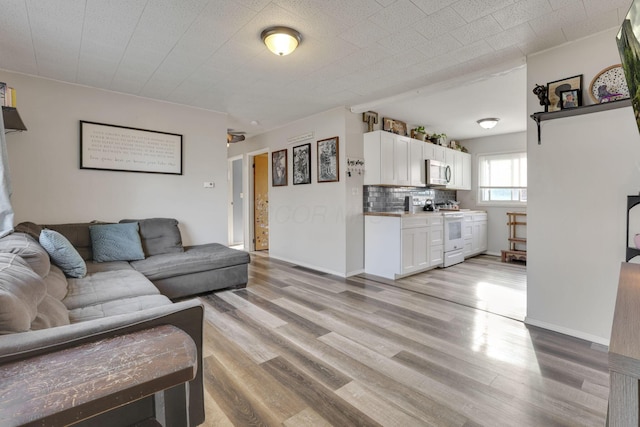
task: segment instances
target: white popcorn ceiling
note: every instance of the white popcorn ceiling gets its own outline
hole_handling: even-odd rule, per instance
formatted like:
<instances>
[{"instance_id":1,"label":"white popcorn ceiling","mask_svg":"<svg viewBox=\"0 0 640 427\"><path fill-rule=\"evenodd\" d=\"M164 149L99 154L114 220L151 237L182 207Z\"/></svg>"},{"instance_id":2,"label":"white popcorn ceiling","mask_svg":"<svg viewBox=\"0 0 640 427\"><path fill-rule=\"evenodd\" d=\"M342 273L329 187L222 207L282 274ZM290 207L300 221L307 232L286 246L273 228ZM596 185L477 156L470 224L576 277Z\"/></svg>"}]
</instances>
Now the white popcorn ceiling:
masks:
<instances>
[{"instance_id":1,"label":"white popcorn ceiling","mask_svg":"<svg viewBox=\"0 0 640 427\"><path fill-rule=\"evenodd\" d=\"M337 106L365 108L370 103L394 118L417 124L430 123L434 101L424 104L419 114L400 102L374 103L379 100L465 76L476 76L489 69L495 74L497 64L521 62L526 55L620 25L632 0L250 0L2 0L0 18L0 65L2 69L229 113L229 127L258 133ZM263 28L275 25L291 26L301 32L303 40L297 51L286 57L278 57L267 51L259 37ZM523 71L495 78L503 88L525 84ZM530 90L524 87L519 92L521 106L516 108L519 131L526 126L525 98ZM471 136L453 122L433 124L456 138ZM496 103L504 103L486 81L471 92L489 91ZM257 127L249 125L254 119L261 124ZM448 95L438 101L446 103Z\"/></svg>"}]
</instances>

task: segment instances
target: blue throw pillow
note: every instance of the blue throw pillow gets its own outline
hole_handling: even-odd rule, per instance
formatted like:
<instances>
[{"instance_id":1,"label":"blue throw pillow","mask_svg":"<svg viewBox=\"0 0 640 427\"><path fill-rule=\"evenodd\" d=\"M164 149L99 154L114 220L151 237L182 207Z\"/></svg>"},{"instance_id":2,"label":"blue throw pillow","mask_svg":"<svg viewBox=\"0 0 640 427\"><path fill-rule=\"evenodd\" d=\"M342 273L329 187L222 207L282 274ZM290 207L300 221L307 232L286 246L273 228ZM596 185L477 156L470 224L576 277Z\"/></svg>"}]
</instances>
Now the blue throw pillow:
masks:
<instances>
[{"instance_id":1,"label":"blue throw pillow","mask_svg":"<svg viewBox=\"0 0 640 427\"><path fill-rule=\"evenodd\" d=\"M70 242L61 234L53 230L43 229L40 234L39 239L40 244L48 253L53 263L59 267L64 272L67 277L80 278L86 276L87 270L85 262Z\"/></svg>"},{"instance_id":2,"label":"blue throw pillow","mask_svg":"<svg viewBox=\"0 0 640 427\"><path fill-rule=\"evenodd\" d=\"M139 228L138 223L124 223L120 224L110 224L89 226L92 245L93 256L93 260L97 262L118 261L126 261L141 260L145 258L138 230Z\"/></svg>"}]
</instances>

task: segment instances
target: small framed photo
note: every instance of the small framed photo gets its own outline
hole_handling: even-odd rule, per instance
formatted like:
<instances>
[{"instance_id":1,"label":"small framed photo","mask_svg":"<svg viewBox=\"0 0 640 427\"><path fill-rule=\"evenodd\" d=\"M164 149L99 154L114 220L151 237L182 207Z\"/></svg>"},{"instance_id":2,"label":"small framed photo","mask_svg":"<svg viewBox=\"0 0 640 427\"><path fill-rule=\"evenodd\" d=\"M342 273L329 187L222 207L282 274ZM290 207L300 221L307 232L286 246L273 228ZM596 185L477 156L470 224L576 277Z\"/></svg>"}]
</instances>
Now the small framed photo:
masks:
<instances>
[{"instance_id":1,"label":"small framed photo","mask_svg":"<svg viewBox=\"0 0 640 427\"><path fill-rule=\"evenodd\" d=\"M560 96L561 92L572 90L582 91L582 80L583 74L547 83L547 93L549 101L548 112L560 111L562 108L562 101Z\"/></svg>"},{"instance_id":2,"label":"small framed photo","mask_svg":"<svg viewBox=\"0 0 640 427\"><path fill-rule=\"evenodd\" d=\"M288 158L287 149L283 149L276 151L272 152L272 186L288 186Z\"/></svg>"},{"instance_id":3,"label":"small framed photo","mask_svg":"<svg viewBox=\"0 0 640 427\"><path fill-rule=\"evenodd\" d=\"M339 181L339 165L338 161L339 157L339 136L317 141L317 182L334 182Z\"/></svg>"},{"instance_id":4,"label":"small framed photo","mask_svg":"<svg viewBox=\"0 0 640 427\"><path fill-rule=\"evenodd\" d=\"M311 184L311 143L307 143L293 148L293 185L304 184Z\"/></svg>"},{"instance_id":5,"label":"small framed photo","mask_svg":"<svg viewBox=\"0 0 640 427\"><path fill-rule=\"evenodd\" d=\"M561 106L561 110L575 108L581 105L581 91L577 89L571 89L564 91L560 92Z\"/></svg>"}]
</instances>

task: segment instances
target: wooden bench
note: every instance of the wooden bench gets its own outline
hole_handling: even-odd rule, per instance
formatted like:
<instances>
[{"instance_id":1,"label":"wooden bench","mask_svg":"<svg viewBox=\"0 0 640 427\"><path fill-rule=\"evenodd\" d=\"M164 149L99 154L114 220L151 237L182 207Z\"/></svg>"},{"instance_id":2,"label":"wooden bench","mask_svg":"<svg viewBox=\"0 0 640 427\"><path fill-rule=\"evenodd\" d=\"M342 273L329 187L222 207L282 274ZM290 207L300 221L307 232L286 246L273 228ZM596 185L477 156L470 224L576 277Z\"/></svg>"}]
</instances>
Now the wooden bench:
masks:
<instances>
[{"instance_id":1,"label":"wooden bench","mask_svg":"<svg viewBox=\"0 0 640 427\"><path fill-rule=\"evenodd\" d=\"M155 396L155 420L147 420L147 425L186 425L187 409L187 382L194 378L198 369L196 345L187 333L174 326L166 325L106 339L0 366L0 425L23 426L53 426L74 424L151 395Z\"/></svg>"}]
</instances>

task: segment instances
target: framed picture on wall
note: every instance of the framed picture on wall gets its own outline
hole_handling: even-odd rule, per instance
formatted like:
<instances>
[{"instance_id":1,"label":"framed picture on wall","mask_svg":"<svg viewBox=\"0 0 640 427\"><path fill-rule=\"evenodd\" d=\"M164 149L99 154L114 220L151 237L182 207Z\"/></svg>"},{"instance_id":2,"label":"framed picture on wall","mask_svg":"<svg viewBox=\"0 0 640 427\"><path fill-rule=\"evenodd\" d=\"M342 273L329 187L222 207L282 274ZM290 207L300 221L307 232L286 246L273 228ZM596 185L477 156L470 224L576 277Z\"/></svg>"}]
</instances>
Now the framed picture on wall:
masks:
<instances>
[{"instance_id":1,"label":"framed picture on wall","mask_svg":"<svg viewBox=\"0 0 640 427\"><path fill-rule=\"evenodd\" d=\"M90 122L80 120L80 169L95 169L117 171L155 173L182 175L182 135L164 132L100 123Z\"/></svg>"},{"instance_id":2,"label":"framed picture on wall","mask_svg":"<svg viewBox=\"0 0 640 427\"><path fill-rule=\"evenodd\" d=\"M562 108L561 92L572 90L582 91L582 80L583 74L547 83L547 93L549 101L548 110L549 112L560 111ZM578 105L582 105L581 99Z\"/></svg>"},{"instance_id":3,"label":"framed picture on wall","mask_svg":"<svg viewBox=\"0 0 640 427\"><path fill-rule=\"evenodd\" d=\"M293 185L304 184L311 184L311 144L307 143L299 146L293 147Z\"/></svg>"},{"instance_id":4,"label":"framed picture on wall","mask_svg":"<svg viewBox=\"0 0 640 427\"><path fill-rule=\"evenodd\" d=\"M339 181L339 166L338 162L339 156L339 136L317 141L317 182L332 182Z\"/></svg>"},{"instance_id":5,"label":"framed picture on wall","mask_svg":"<svg viewBox=\"0 0 640 427\"><path fill-rule=\"evenodd\" d=\"M288 185L288 161L287 149L283 149L276 151L272 152L272 186L284 186Z\"/></svg>"}]
</instances>

